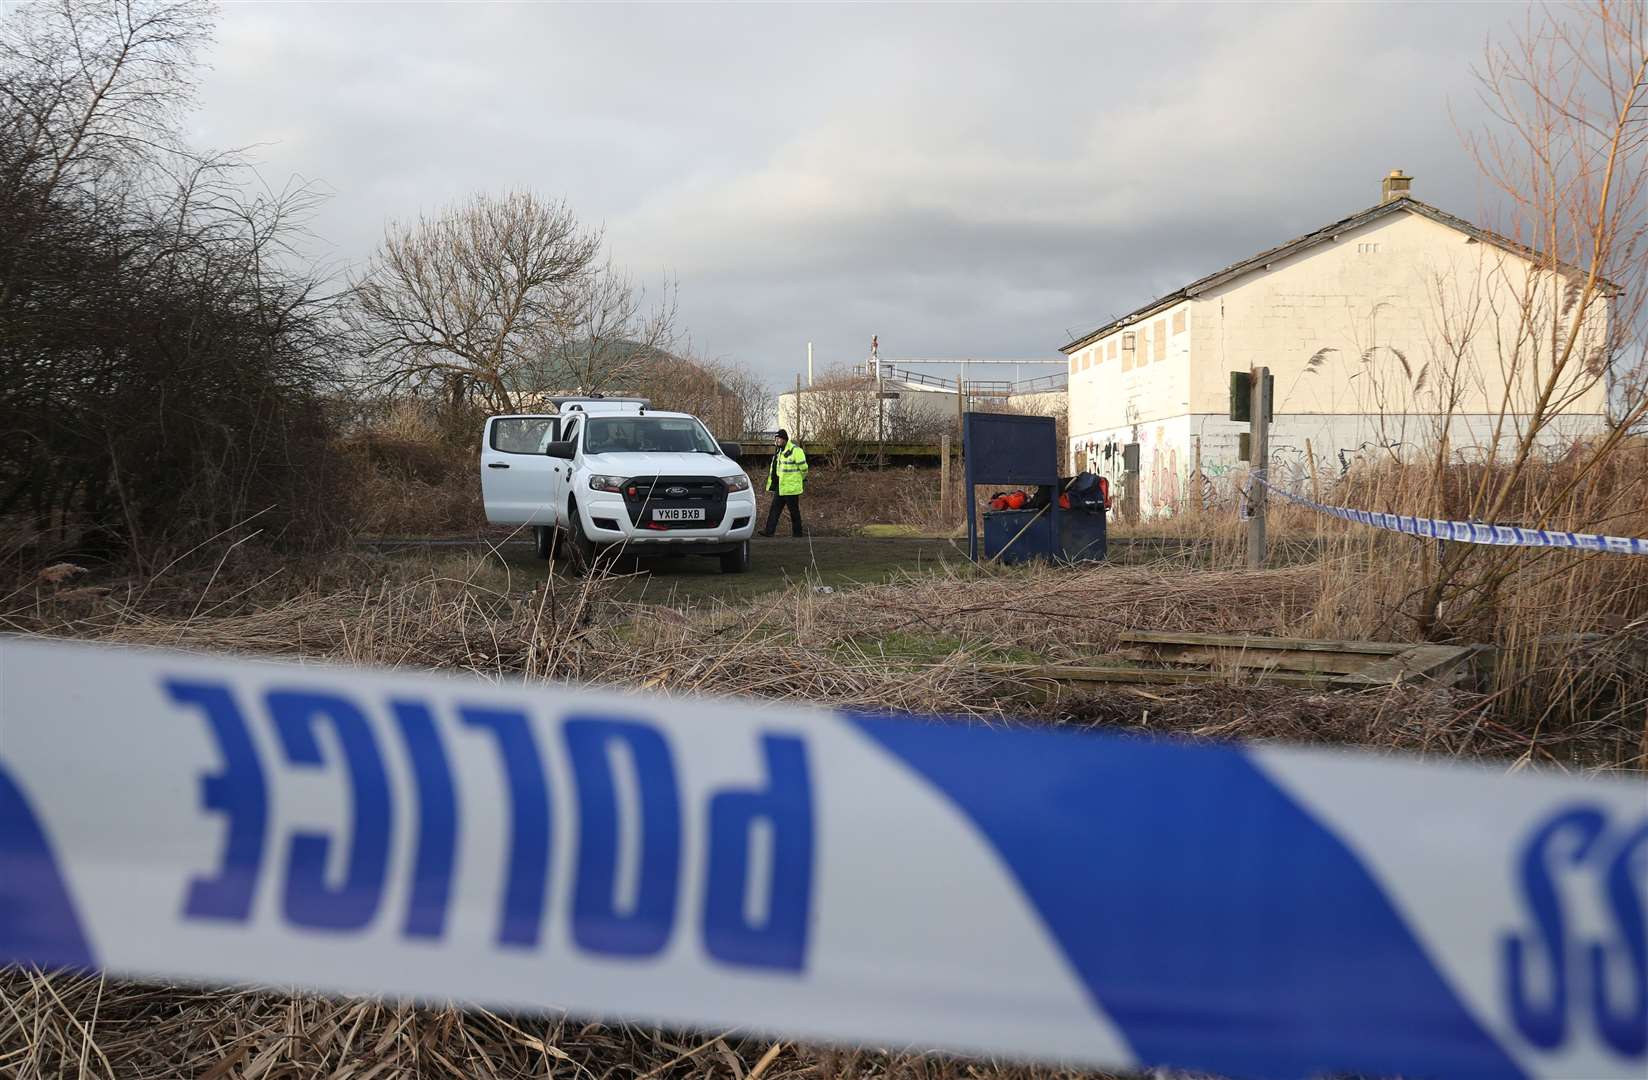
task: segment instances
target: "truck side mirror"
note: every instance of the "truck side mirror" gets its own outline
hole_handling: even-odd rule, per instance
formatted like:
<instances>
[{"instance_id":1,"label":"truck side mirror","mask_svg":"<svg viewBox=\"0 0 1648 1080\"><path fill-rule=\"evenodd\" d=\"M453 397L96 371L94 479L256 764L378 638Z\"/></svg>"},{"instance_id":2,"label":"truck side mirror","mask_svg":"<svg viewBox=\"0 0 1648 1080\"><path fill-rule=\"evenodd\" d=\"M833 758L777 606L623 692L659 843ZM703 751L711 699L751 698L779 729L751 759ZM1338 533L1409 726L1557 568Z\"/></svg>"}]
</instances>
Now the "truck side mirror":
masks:
<instances>
[{"instance_id":1,"label":"truck side mirror","mask_svg":"<svg viewBox=\"0 0 1648 1080\"><path fill-rule=\"evenodd\" d=\"M741 459L742 455L742 448L740 443L723 441L718 443L722 453L732 460L737 461Z\"/></svg>"},{"instance_id":2,"label":"truck side mirror","mask_svg":"<svg viewBox=\"0 0 1648 1080\"><path fill-rule=\"evenodd\" d=\"M548 456L561 459L572 460L575 454L575 444L571 441L552 441L547 443L544 452Z\"/></svg>"}]
</instances>

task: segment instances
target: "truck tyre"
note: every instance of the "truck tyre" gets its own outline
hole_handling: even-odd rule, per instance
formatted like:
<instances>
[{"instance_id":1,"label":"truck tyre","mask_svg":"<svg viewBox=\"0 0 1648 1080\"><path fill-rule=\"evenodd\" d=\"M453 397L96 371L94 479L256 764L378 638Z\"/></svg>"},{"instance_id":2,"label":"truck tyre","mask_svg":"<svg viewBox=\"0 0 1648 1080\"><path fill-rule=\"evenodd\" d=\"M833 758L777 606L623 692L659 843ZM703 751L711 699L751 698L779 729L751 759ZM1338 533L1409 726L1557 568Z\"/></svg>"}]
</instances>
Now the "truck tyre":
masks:
<instances>
[{"instance_id":1,"label":"truck tyre","mask_svg":"<svg viewBox=\"0 0 1648 1080\"><path fill-rule=\"evenodd\" d=\"M733 550L719 555L722 573L743 573L748 571L750 567L750 547L749 540L744 540Z\"/></svg>"},{"instance_id":2,"label":"truck tyre","mask_svg":"<svg viewBox=\"0 0 1648 1080\"><path fill-rule=\"evenodd\" d=\"M570 503L569 508L568 555L570 567L573 573L580 576L588 573L594 568L596 557L595 545L587 536L582 525L581 517L575 503Z\"/></svg>"},{"instance_id":3,"label":"truck tyre","mask_svg":"<svg viewBox=\"0 0 1648 1080\"><path fill-rule=\"evenodd\" d=\"M534 531L535 554L538 559L548 561L552 558L554 532L551 527L543 526L535 526Z\"/></svg>"}]
</instances>

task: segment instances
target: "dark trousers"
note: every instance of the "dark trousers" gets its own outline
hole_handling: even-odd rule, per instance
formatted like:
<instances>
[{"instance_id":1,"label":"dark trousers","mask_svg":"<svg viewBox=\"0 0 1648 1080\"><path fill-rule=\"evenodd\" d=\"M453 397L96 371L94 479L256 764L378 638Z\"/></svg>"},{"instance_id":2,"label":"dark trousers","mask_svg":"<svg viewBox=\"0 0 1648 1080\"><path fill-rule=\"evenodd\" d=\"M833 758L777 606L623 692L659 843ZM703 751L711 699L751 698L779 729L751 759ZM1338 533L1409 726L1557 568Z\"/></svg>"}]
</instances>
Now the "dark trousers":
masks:
<instances>
[{"instance_id":1,"label":"dark trousers","mask_svg":"<svg viewBox=\"0 0 1648 1080\"><path fill-rule=\"evenodd\" d=\"M775 533L780 517L781 511L787 506L789 510L794 536L803 536L803 526L799 504L800 494L786 495L775 494L771 503L764 532L769 535Z\"/></svg>"}]
</instances>

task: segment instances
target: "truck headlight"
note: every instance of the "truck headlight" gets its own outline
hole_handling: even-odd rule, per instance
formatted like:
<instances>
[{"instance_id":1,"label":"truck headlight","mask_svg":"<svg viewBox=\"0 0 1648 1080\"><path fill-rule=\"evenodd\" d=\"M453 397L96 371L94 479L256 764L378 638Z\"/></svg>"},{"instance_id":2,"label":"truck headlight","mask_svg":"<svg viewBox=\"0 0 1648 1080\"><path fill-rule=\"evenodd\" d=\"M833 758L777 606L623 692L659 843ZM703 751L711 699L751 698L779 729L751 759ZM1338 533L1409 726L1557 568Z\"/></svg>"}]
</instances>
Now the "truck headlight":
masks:
<instances>
[{"instance_id":1,"label":"truck headlight","mask_svg":"<svg viewBox=\"0 0 1648 1080\"><path fill-rule=\"evenodd\" d=\"M720 479L727 491L732 492L749 490L751 485L747 475L739 474L735 476L725 477Z\"/></svg>"},{"instance_id":2,"label":"truck headlight","mask_svg":"<svg viewBox=\"0 0 1648 1080\"><path fill-rule=\"evenodd\" d=\"M592 474L587 482L592 490L616 493L620 493L629 482L628 478L610 475L598 475Z\"/></svg>"}]
</instances>

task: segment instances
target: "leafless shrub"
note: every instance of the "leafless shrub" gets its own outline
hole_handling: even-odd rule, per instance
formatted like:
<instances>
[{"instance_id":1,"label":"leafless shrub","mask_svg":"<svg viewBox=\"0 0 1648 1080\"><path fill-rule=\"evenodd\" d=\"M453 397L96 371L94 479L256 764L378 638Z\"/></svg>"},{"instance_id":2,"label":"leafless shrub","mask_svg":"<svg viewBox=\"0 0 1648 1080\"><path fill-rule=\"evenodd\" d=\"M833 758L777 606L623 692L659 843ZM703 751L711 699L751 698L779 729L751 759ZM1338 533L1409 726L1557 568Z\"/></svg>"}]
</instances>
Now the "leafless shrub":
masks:
<instances>
[{"instance_id":1,"label":"leafless shrub","mask_svg":"<svg viewBox=\"0 0 1648 1080\"><path fill-rule=\"evenodd\" d=\"M188 2L148 5L67 3L13 9L0 23L0 367L0 430L0 517L25 517L42 544L74 545L91 554L161 565L172 551L256 516L267 534L312 542L328 535L332 473L325 451L327 427L317 395L335 372L329 306L312 273L294 269L293 245L316 198L307 188L255 191L233 157L201 157L186 151L178 134L182 107L191 99L195 57L211 32L206 6Z\"/></svg>"},{"instance_id":2,"label":"leafless shrub","mask_svg":"<svg viewBox=\"0 0 1648 1080\"><path fill-rule=\"evenodd\" d=\"M788 409L780 418L780 423L788 427L791 437L802 443L828 449L833 464L845 466L863 463L872 455L877 432L877 402L875 381L854 367L836 367L825 371L810 385L790 395Z\"/></svg>"}]
</instances>

